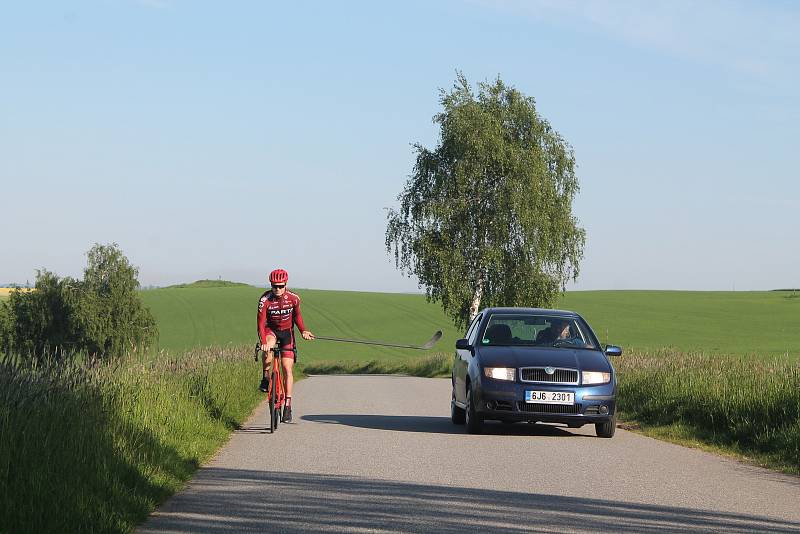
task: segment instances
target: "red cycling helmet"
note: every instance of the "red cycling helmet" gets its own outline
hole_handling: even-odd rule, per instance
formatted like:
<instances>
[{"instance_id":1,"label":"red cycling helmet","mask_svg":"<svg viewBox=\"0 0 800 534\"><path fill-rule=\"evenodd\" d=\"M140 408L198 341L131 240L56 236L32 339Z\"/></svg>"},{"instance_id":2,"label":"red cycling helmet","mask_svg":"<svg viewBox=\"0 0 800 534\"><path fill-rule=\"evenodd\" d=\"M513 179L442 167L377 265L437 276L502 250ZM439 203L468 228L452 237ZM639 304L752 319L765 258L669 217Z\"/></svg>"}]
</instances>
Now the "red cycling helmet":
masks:
<instances>
[{"instance_id":1,"label":"red cycling helmet","mask_svg":"<svg viewBox=\"0 0 800 534\"><path fill-rule=\"evenodd\" d=\"M286 270L280 269L275 269L270 273L269 278L270 284L286 284L288 280L288 274Z\"/></svg>"}]
</instances>

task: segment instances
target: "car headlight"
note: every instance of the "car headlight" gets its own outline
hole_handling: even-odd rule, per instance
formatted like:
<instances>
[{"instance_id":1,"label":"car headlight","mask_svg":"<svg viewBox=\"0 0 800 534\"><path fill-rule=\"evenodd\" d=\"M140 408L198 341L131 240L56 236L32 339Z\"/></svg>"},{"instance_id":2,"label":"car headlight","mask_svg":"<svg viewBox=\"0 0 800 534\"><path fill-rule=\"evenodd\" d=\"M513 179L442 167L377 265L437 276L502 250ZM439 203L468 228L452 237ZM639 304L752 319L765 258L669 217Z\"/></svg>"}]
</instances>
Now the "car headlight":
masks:
<instances>
[{"instance_id":1,"label":"car headlight","mask_svg":"<svg viewBox=\"0 0 800 534\"><path fill-rule=\"evenodd\" d=\"M484 373L486 377L498 380L515 380L515 374L516 369L514 368L488 367L484 367Z\"/></svg>"},{"instance_id":2,"label":"car headlight","mask_svg":"<svg viewBox=\"0 0 800 534\"><path fill-rule=\"evenodd\" d=\"M603 384L609 382L611 378L611 373L607 372L586 371L582 371L582 385L597 384Z\"/></svg>"}]
</instances>

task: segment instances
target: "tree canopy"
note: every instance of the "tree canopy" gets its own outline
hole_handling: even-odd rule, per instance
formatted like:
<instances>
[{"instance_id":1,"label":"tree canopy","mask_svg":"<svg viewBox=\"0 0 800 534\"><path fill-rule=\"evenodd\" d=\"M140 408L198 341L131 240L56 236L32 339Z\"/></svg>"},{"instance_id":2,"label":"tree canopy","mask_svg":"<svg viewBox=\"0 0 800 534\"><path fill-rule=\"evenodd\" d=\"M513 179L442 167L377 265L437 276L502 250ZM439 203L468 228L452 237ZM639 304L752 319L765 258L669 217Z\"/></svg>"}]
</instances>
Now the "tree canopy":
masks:
<instances>
[{"instance_id":1,"label":"tree canopy","mask_svg":"<svg viewBox=\"0 0 800 534\"><path fill-rule=\"evenodd\" d=\"M399 197L399 210L389 209L386 236L387 251L394 254L397 267L406 274L416 276L430 300L439 301L458 326L466 326L482 306L552 306L568 280L577 278L586 236L572 212L572 203L579 186L575 171L574 150L536 110L534 99L505 84L499 77L492 83L479 83L477 94L460 72L451 92L440 91L441 110L433 119L440 127L439 145L432 150L415 143L416 161L412 173Z\"/></svg>"},{"instance_id":2,"label":"tree canopy","mask_svg":"<svg viewBox=\"0 0 800 534\"><path fill-rule=\"evenodd\" d=\"M87 254L88 261L83 280L72 301L75 306L75 322L81 333L82 344L90 353L97 354L120 355L134 348L145 348L157 337L157 328L155 320L148 308L143 305L139 296L138 269L132 265L116 244L106 245L96 244Z\"/></svg>"}]
</instances>

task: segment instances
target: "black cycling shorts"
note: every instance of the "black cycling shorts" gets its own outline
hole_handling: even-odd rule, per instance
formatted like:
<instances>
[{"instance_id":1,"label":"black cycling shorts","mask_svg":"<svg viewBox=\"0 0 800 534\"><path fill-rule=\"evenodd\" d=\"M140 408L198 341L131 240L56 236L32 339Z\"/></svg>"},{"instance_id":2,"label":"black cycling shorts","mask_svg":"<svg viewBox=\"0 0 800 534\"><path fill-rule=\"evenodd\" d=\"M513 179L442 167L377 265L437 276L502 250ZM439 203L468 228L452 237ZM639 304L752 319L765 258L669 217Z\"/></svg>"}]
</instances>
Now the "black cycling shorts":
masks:
<instances>
[{"instance_id":1,"label":"black cycling shorts","mask_svg":"<svg viewBox=\"0 0 800 534\"><path fill-rule=\"evenodd\" d=\"M294 346L294 340L291 329L283 330L273 330L267 326L266 331L267 335L271 334L275 336L282 351L280 357L292 357L295 362L297 361L297 352Z\"/></svg>"}]
</instances>

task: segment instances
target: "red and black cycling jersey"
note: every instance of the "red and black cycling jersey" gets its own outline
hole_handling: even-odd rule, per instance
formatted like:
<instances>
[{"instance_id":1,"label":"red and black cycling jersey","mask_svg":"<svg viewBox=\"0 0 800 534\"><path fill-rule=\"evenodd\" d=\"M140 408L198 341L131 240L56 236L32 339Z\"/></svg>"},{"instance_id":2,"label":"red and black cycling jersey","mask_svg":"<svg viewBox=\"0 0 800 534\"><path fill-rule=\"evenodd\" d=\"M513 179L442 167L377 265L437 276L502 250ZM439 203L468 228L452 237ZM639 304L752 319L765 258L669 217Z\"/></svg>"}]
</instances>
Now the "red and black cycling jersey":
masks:
<instances>
[{"instance_id":1,"label":"red and black cycling jersey","mask_svg":"<svg viewBox=\"0 0 800 534\"><path fill-rule=\"evenodd\" d=\"M281 297L275 296L271 290L267 290L259 299L257 319L257 325L259 337L261 344L265 344L267 334L280 330L292 330L295 324L301 332L306 330L300 310L300 297L287 289Z\"/></svg>"}]
</instances>

